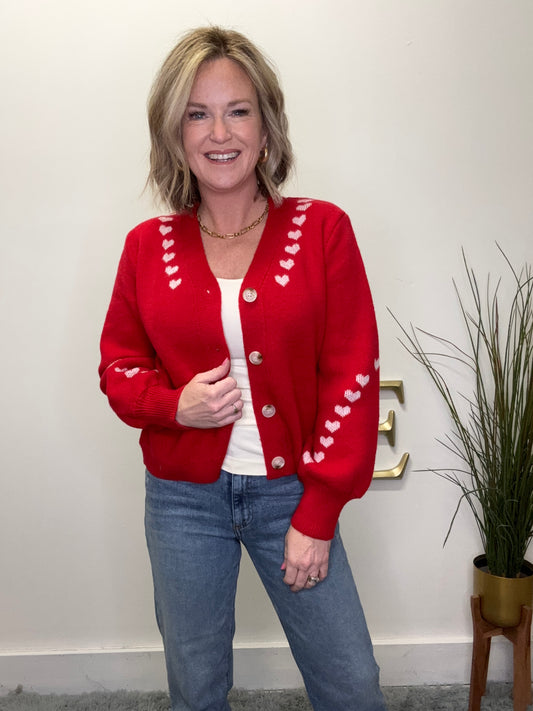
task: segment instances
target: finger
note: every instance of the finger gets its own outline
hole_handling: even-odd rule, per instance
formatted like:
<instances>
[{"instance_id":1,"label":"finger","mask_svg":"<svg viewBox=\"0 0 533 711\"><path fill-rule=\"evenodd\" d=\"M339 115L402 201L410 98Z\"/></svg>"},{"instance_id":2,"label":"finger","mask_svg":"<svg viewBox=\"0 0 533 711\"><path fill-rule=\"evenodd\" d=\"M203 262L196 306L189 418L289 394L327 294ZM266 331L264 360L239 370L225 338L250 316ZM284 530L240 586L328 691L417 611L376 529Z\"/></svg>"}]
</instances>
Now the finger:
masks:
<instances>
[{"instance_id":1,"label":"finger","mask_svg":"<svg viewBox=\"0 0 533 711\"><path fill-rule=\"evenodd\" d=\"M209 384L215 383L219 381L224 378L229 373L230 367L230 361L227 357L222 364L210 370L199 373L194 378L197 382Z\"/></svg>"},{"instance_id":2,"label":"finger","mask_svg":"<svg viewBox=\"0 0 533 711\"><path fill-rule=\"evenodd\" d=\"M283 578L283 582L290 587L295 584L296 578L297 578L298 570L289 564L288 562L284 561L282 568L285 572L285 574Z\"/></svg>"},{"instance_id":3,"label":"finger","mask_svg":"<svg viewBox=\"0 0 533 711\"><path fill-rule=\"evenodd\" d=\"M309 573L306 580L306 588L312 588L316 586L322 579L319 572L318 572L314 574L313 573Z\"/></svg>"},{"instance_id":4,"label":"finger","mask_svg":"<svg viewBox=\"0 0 533 711\"><path fill-rule=\"evenodd\" d=\"M290 588L292 592L299 592L304 589L307 585L308 581L308 575L306 571L299 570L295 580L293 584Z\"/></svg>"},{"instance_id":5,"label":"finger","mask_svg":"<svg viewBox=\"0 0 533 711\"><path fill-rule=\"evenodd\" d=\"M239 399L231 405L232 413L235 417L235 419L239 419L242 417L243 401Z\"/></svg>"},{"instance_id":6,"label":"finger","mask_svg":"<svg viewBox=\"0 0 533 711\"><path fill-rule=\"evenodd\" d=\"M242 393L237 386L237 383L233 377L228 377L209 386L211 395L212 397L219 398L224 401L224 404L230 404L241 398Z\"/></svg>"}]
</instances>

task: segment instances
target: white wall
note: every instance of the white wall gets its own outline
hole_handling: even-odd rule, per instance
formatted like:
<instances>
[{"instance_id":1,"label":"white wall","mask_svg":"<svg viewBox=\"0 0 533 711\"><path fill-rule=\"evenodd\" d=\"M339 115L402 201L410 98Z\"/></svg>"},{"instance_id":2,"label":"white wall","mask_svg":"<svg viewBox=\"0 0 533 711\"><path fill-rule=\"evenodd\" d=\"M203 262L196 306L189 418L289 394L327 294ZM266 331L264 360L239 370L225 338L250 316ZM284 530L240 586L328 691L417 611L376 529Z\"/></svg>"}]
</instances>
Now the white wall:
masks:
<instances>
[{"instance_id":1,"label":"white wall","mask_svg":"<svg viewBox=\"0 0 533 711\"><path fill-rule=\"evenodd\" d=\"M405 380L406 405L383 397L383 411L394 406L398 416L397 448L379 444L378 468L393 466L405 450L412 456L403 481L375 482L365 499L348 505L342 517L344 535L386 682L447 681L446 663L425 667L429 655L449 649L448 660L462 650L455 677L468 677L470 564L480 548L471 518L461 514L448 545L441 547L458 493L433 475L415 471L447 460L433 440L448 426L445 413L424 375L397 344L398 330L387 311L453 337L461 337L451 277L462 279L460 249L462 245L480 273L502 271L496 239L516 264L533 257L533 84L532 3L528 0L287 0L183 3L175 0L5 0L0 11L2 111L0 305L2 378L0 520L0 690L21 682L43 688L24 659L74 652L159 650L160 642L153 616L151 582L143 535L143 470L135 432L115 418L97 387L98 339L126 230L155 211L148 196L142 196L148 149L144 104L154 72L183 30L209 22L232 26L247 33L276 61L285 91L299 170L288 192L330 199L351 214L372 284L381 332L383 377ZM285 641L252 569L245 563L239 590L236 647L279 650ZM46 687L60 691L69 685L53 665ZM122 685L139 686L124 667ZM78 688L95 688L83 676ZM253 684L241 669L240 682Z\"/></svg>"}]
</instances>

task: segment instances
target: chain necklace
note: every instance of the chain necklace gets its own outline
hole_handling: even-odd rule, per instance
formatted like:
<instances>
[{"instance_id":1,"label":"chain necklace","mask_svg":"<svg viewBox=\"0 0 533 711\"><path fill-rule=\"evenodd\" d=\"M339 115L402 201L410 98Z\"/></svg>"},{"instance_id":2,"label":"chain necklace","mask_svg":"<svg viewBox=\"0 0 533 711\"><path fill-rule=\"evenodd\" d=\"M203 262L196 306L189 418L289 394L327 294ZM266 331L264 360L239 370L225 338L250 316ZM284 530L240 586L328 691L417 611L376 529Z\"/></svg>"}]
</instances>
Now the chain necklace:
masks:
<instances>
[{"instance_id":1,"label":"chain necklace","mask_svg":"<svg viewBox=\"0 0 533 711\"><path fill-rule=\"evenodd\" d=\"M202 223L199 213L197 213L197 219L201 230L212 237L222 239L233 239L242 235L250 231L262 222L269 210L268 201L263 212L253 223L237 232L223 234L212 231Z\"/></svg>"}]
</instances>

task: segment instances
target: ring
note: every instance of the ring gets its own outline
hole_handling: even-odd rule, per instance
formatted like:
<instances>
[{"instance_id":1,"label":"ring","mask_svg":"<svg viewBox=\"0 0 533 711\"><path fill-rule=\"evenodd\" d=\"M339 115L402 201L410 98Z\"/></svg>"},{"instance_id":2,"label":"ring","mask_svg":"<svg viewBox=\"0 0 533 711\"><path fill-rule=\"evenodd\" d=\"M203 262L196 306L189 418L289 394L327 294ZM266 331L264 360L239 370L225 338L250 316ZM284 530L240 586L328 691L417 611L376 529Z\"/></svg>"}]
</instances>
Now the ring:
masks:
<instances>
[{"instance_id":1,"label":"ring","mask_svg":"<svg viewBox=\"0 0 533 711\"><path fill-rule=\"evenodd\" d=\"M319 582L320 582L320 578L318 577L312 576L308 576L307 581L308 584L315 585Z\"/></svg>"}]
</instances>

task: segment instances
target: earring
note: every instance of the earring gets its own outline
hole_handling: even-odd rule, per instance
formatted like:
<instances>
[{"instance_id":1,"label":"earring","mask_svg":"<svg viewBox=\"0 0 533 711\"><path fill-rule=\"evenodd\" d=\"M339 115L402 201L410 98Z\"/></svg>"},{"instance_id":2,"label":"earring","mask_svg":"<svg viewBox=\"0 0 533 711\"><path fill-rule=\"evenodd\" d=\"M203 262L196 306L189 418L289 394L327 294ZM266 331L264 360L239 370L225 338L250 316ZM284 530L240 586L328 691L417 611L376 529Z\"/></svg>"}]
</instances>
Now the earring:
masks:
<instances>
[{"instance_id":1,"label":"earring","mask_svg":"<svg viewBox=\"0 0 533 711\"><path fill-rule=\"evenodd\" d=\"M261 164L265 164L267 161L269 152L268 151L268 147L265 145L261 150L259 153L259 158L258 163Z\"/></svg>"}]
</instances>

